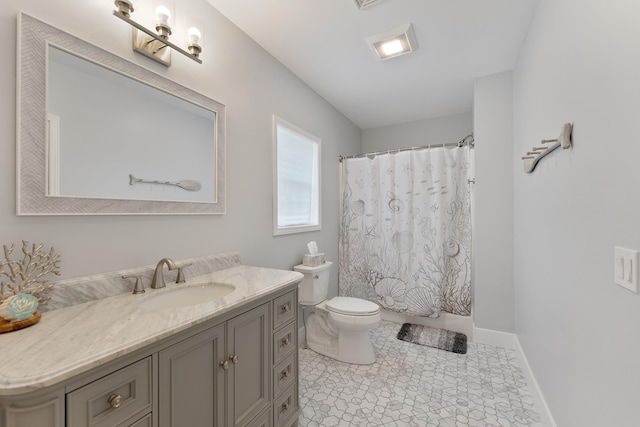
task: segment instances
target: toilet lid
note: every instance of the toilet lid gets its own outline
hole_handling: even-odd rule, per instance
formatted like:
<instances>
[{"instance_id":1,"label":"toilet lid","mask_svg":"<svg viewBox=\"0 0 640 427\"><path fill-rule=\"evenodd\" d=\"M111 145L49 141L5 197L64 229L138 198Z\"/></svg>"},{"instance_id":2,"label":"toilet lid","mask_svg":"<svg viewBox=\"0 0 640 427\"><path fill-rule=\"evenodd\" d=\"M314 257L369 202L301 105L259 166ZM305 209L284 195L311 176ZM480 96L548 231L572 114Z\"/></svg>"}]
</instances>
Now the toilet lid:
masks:
<instances>
[{"instance_id":1,"label":"toilet lid","mask_svg":"<svg viewBox=\"0 0 640 427\"><path fill-rule=\"evenodd\" d=\"M346 297L335 297L326 302L327 309L336 313L350 315L371 315L379 312L379 306L372 302L358 298Z\"/></svg>"}]
</instances>

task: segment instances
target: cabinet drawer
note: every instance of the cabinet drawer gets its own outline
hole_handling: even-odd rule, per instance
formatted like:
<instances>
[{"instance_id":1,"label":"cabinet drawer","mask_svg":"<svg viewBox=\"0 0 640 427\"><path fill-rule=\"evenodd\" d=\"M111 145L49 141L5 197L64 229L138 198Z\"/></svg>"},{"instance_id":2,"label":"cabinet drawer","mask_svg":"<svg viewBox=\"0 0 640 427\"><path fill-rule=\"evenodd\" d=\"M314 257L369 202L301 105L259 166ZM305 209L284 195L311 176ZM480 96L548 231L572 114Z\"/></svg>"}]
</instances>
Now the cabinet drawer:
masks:
<instances>
[{"instance_id":1,"label":"cabinet drawer","mask_svg":"<svg viewBox=\"0 0 640 427\"><path fill-rule=\"evenodd\" d=\"M296 366L296 353L294 352L288 356L285 360L280 363L274 368L273 377L273 388L274 386L273 396L276 397L288 387L296 380L296 375L297 371Z\"/></svg>"},{"instance_id":2,"label":"cabinet drawer","mask_svg":"<svg viewBox=\"0 0 640 427\"><path fill-rule=\"evenodd\" d=\"M291 323L273 334L273 363L276 364L280 362L296 348L297 342L297 332L295 328L295 323Z\"/></svg>"},{"instance_id":3,"label":"cabinet drawer","mask_svg":"<svg viewBox=\"0 0 640 427\"><path fill-rule=\"evenodd\" d=\"M147 415L139 420L128 426L129 427L152 427L152 421L151 414L147 414Z\"/></svg>"},{"instance_id":4,"label":"cabinet drawer","mask_svg":"<svg viewBox=\"0 0 640 427\"><path fill-rule=\"evenodd\" d=\"M273 309L273 326L274 330L295 318L297 310L297 293L294 291L279 297L274 300Z\"/></svg>"},{"instance_id":5,"label":"cabinet drawer","mask_svg":"<svg viewBox=\"0 0 640 427\"><path fill-rule=\"evenodd\" d=\"M128 419L151 411L152 401L152 357L148 357L91 383L79 389L67 394L67 427L113 427Z\"/></svg>"},{"instance_id":6,"label":"cabinet drawer","mask_svg":"<svg viewBox=\"0 0 640 427\"><path fill-rule=\"evenodd\" d=\"M274 402L273 414L274 418L274 426L283 426L285 422L290 421L290 417L297 413L298 409L298 395L297 382L290 386L281 397L277 398Z\"/></svg>"}]
</instances>

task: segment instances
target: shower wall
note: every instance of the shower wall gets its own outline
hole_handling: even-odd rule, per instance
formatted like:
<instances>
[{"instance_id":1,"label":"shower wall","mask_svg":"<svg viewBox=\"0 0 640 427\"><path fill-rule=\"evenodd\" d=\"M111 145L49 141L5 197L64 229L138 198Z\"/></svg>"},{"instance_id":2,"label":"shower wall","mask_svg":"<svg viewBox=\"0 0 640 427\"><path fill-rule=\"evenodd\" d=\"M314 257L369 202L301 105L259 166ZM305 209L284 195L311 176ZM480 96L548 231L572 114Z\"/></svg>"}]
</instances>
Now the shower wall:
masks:
<instances>
[{"instance_id":1,"label":"shower wall","mask_svg":"<svg viewBox=\"0 0 640 427\"><path fill-rule=\"evenodd\" d=\"M473 132L473 120L471 112L430 119L383 127L364 129L362 133L362 152L369 152L434 144L459 141L465 136Z\"/></svg>"}]
</instances>

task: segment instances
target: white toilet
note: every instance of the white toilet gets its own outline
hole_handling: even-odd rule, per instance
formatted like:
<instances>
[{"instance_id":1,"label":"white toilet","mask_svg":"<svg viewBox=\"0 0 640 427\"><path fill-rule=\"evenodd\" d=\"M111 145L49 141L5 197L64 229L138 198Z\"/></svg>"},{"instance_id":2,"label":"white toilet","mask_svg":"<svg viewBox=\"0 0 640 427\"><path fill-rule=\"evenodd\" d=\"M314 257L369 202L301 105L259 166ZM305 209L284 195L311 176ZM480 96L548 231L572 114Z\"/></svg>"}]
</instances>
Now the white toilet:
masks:
<instances>
[{"instance_id":1,"label":"white toilet","mask_svg":"<svg viewBox=\"0 0 640 427\"><path fill-rule=\"evenodd\" d=\"M362 299L347 297L336 297L326 300L332 262L327 262L316 267L300 265L295 266L294 270L302 273L304 277L299 285L299 303L304 306L314 306L305 323L306 339L309 348L321 354L344 362L356 364L371 364L375 362L375 354L369 335L369 331L380 323L381 318L379 306L372 302Z\"/></svg>"}]
</instances>

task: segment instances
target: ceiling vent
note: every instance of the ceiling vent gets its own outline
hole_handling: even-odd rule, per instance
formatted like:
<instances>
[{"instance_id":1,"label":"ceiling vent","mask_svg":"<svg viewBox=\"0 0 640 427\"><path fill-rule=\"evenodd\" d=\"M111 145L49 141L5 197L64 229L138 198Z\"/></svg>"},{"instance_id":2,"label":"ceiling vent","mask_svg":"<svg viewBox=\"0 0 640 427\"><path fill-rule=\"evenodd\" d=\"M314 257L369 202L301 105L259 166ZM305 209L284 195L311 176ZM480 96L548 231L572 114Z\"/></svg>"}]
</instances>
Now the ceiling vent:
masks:
<instances>
[{"instance_id":1,"label":"ceiling vent","mask_svg":"<svg viewBox=\"0 0 640 427\"><path fill-rule=\"evenodd\" d=\"M366 7L381 0L355 0L355 2L358 8L361 9Z\"/></svg>"},{"instance_id":2,"label":"ceiling vent","mask_svg":"<svg viewBox=\"0 0 640 427\"><path fill-rule=\"evenodd\" d=\"M366 38L366 42L370 45L376 54L379 60L385 60L406 54L412 52L418 48L412 24L410 23L393 30Z\"/></svg>"}]
</instances>

